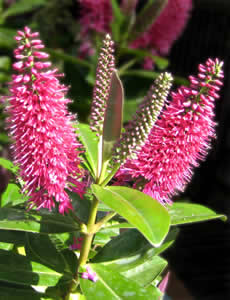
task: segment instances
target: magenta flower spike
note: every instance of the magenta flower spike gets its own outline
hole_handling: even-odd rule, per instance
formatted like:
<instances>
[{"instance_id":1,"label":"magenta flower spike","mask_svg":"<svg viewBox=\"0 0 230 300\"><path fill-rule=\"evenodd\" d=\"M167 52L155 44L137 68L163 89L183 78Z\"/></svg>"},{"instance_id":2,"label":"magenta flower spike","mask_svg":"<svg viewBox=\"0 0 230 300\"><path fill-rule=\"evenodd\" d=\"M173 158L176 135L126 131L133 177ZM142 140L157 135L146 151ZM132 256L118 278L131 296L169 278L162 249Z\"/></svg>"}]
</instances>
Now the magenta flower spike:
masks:
<instances>
[{"instance_id":1,"label":"magenta flower spike","mask_svg":"<svg viewBox=\"0 0 230 300\"><path fill-rule=\"evenodd\" d=\"M109 25L111 22L113 17L112 14L112 7L110 1L106 0L79 0L81 9L81 13L80 24L82 25L82 29L81 34L83 37L87 34L89 34L91 30L94 30L99 33L104 33L104 34L110 31Z\"/></svg>"},{"instance_id":2,"label":"magenta flower spike","mask_svg":"<svg viewBox=\"0 0 230 300\"><path fill-rule=\"evenodd\" d=\"M199 166L199 161L204 159L210 147L211 140L215 137L214 106L215 99L219 98L218 92L222 83L223 76L222 65L224 64L217 59L214 60L208 59L204 65L199 65L199 73L197 77L190 76L190 87L180 87L177 92L172 94L172 101L167 105L160 118L152 129L144 146L136 153L137 158L127 162L117 175L118 180L127 180L136 178L138 184L144 183L143 191L159 201L163 204L167 203L171 205L171 197L184 189L186 185L191 179L193 172L193 168Z\"/></svg>"},{"instance_id":3,"label":"magenta flower spike","mask_svg":"<svg viewBox=\"0 0 230 300\"><path fill-rule=\"evenodd\" d=\"M182 33L188 21L192 7L192 0L168 0L167 4L152 26L138 38L132 42L131 46L135 48L143 48L151 50L153 55L167 55L169 52L173 44L179 37ZM153 62L151 58L146 58L144 65L146 68L151 69L153 65Z\"/></svg>"},{"instance_id":4,"label":"magenta flower spike","mask_svg":"<svg viewBox=\"0 0 230 300\"><path fill-rule=\"evenodd\" d=\"M73 126L74 117L67 110L67 104L71 101L65 97L67 89L64 85L60 84L59 79L62 75L57 73L57 69L46 69L52 66L50 62L44 60L50 56L46 53L39 50L45 47L39 39L39 32L31 32L30 28L25 27L23 31L19 31L15 39L19 45L14 52L15 57L18 61L12 67L18 72L13 76L13 80L10 84L10 90L11 94L7 110L9 114L8 123L10 134L14 140L13 149L16 164L20 166L20 175L24 183L23 191L29 196L30 208L36 206L38 209L47 207L50 211L55 205L55 201L59 206L59 212L63 214L72 208L71 202L65 188L69 189L83 196L85 186L80 178L83 177L83 172L80 168L79 148L82 147L77 140Z\"/></svg>"}]
</instances>

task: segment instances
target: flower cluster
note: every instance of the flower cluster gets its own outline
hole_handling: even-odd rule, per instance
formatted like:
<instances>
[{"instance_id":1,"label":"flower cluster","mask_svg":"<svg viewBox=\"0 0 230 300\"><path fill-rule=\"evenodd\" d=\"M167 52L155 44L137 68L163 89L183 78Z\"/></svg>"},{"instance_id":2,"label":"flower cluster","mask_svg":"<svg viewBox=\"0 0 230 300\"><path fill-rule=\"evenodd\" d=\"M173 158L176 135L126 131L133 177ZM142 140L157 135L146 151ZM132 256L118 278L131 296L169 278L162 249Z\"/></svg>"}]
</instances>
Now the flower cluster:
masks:
<instances>
[{"instance_id":1,"label":"flower cluster","mask_svg":"<svg viewBox=\"0 0 230 300\"><path fill-rule=\"evenodd\" d=\"M72 206L68 195L64 189L68 188L82 195L85 187L83 182L78 178L83 176L82 169L80 169L80 160L79 156L81 144L77 141L73 125L73 116L67 112L67 104L71 101L65 97L67 89L64 85L60 84L58 78L62 75L57 73L57 69L46 69L52 66L50 62L44 60L50 56L46 53L39 50L45 47L39 37L37 32L32 33L28 27L25 27L24 31L18 31L18 35L15 38L18 44L17 48L14 52L17 61L12 67L18 72L13 76L13 80L10 84L10 89L11 95L9 99L9 105L7 109L9 114L8 123L9 130L14 142L13 146L15 161L20 166L20 175L24 183L24 190L30 198L31 206L36 206L38 209L42 207L50 209L55 206L55 202L58 203L60 213L66 213Z\"/></svg>"},{"instance_id":2,"label":"flower cluster","mask_svg":"<svg viewBox=\"0 0 230 300\"><path fill-rule=\"evenodd\" d=\"M155 82L151 87L145 98L143 100L135 114L132 119L125 128L125 132L122 133L121 137L114 147L114 158L117 163L121 163L132 156L132 154L138 147L143 146L163 107L164 103L167 98L170 89L172 84L172 78L171 74L167 73L162 73L155 81Z\"/></svg>"},{"instance_id":3,"label":"flower cluster","mask_svg":"<svg viewBox=\"0 0 230 300\"><path fill-rule=\"evenodd\" d=\"M89 266L87 266L86 269L87 271L82 273L81 278L90 280L94 282L98 281L98 277L96 273L92 271L91 267Z\"/></svg>"},{"instance_id":4,"label":"flower cluster","mask_svg":"<svg viewBox=\"0 0 230 300\"><path fill-rule=\"evenodd\" d=\"M113 54L114 48L113 41L108 33L103 41L103 45L99 56L97 69L96 76L96 80L93 92L93 99L91 108L90 123L91 130L97 132L98 135L102 134L104 116L107 102L109 94L111 80L112 76L115 66L115 59Z\"/></svg>"},{"instance_id":5,"label":"flower cluster","mask_svg":"<svg viewBox=\"0 0 230 300\"><path fill-rule=\"evenodd\" d=\"M130 47L137 48L147 49L151 51L153 55L167 55L174 41L177 40L180 35L183 31L187 23L192 7L192 0L168 0L168 2L153 24L143 33L130 44ZM103 33L111 32L110 26L113 19L113 14L111 1L107 0L99 0L95 1L89 0L79 0L81 11L81 19L80 17L82 44L79 49L81 57L88 55L93 52L93 48L90 36L92 32ZM137 0L132 1L126 0L121 1L121 9L124 15L128 15L130 11L134 11L139 1ZM149 69L153 67L153 62L151 58L145 58L144 66Z\"/></svg>"},{"instance_id":6,"label":"flower cluster","mask_svg":"<svg viewBox=\"0 0 230 300\"><path fill-rule=\"evenodd\" d=\"M214 115L214 101L219 97L218 92L222 83L223 74L222 67L223 63L216 59L214 60L208 59L204 65L199 65L199 73L197 77L190 76L190 87L181 87L176 93L172 92L172 101L167 105L160 118L152 129L144 146L136 152L137 158L129 160L126 163L119 171L117 175L118 180L131 179L137 179L141 182L145 182L143 191L162 203L171 203L171 196L184 189L187 182L191 179L193 167L199 166L198 161L204 159L210 146L211 139L215 137L214 126L215 128Z\"/></svg>"},{"instance_id":7,"label":"flower cluster","mask_svg":"<svg viewBox=\"0 0 230 300\"><path fill-rule=\"evenodd\" d=\"M110 31L110 30L109 26L112 20L112 9L110 1L106 0L79 0L81 9L81 16L80 23L82 26L82 31L81 33L83 37L88 34L89 34L91 30L93 30L100 33L106 33Z\"/></svg>"},{"instance_id":8,"label":"flower cluster","mask_svg":"<svg viewBox=\"0 0 230 300\"><path fill-rule=\"evenodd\" d=\"M152 51L152 55L167 55L169 52L172 45L179 37L183 31L187 23L192 7L192 0L168 0L168 3L163 10L159 16L149 29L133 42L131 46L135 48L146 48ZM149 58L146 58L145 65L149 67L146 68L152 68L153 61Z\"/></svg>"}]
</instances>

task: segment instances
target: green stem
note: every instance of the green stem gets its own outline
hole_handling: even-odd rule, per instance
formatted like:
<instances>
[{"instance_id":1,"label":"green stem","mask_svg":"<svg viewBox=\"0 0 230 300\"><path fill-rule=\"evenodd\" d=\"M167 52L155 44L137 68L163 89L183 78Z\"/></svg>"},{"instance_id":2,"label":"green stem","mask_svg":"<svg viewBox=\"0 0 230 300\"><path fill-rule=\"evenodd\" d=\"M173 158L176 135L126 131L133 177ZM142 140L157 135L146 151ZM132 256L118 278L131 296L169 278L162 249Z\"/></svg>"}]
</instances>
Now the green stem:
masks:
<instances>
[{"instance_id":1,"label":"green stem","mask_svg":"<svg viewBox=\"0 0 230 300\"><path fill-rule=\"evenodd\" d=\"M97 223L95 225L95 231L98 232L103 225L108 221L114 217L117 213L116 212L112 212L110 213L103 218Z\"/></svg>"},{"instance_id":2,"label":"green stem","mask_svg":"<svg viewBox=\"0 0 230 300\"><path fill-rule=\"evenodd\" d=\"M90 213L89 218L87 225L87 233L85 233L85 235L82 247L80 254L79 262L79 266L82 266L86 264L91 246L94 234L95 234L95 225L98 207L99 201L94 197L93 201L92 201Z\"/></svg>"}]
</instances>

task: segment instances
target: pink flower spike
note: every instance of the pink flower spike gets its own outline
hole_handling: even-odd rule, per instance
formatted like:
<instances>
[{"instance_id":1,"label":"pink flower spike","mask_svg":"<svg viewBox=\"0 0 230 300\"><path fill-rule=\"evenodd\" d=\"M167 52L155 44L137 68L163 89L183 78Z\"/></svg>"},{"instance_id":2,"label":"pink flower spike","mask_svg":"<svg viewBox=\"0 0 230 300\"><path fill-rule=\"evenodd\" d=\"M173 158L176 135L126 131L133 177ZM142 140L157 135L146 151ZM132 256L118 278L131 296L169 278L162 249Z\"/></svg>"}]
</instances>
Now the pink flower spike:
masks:
<instances>
[{"instance_id":1,"label":"pink flower spike","mask_svg":"<svg viewBox=\"0 0 230 300\"><path fill-rule=\"evenodd\" d=\"M82 151L73 127L74 117L67 111L67 105L70 101L66 96L67 88L58 81L60 76L55 68L44 72L44 68L51 67L51 62L40 62L39 59L48 57L47 53L39 54L34 50L33 41L33 37L39 35L32 33L30 29L26 26L24 34L19 34L24 38L18 42L18 46L15 52L15 56L23 56L22 61L15 62L14 67L18 72L17 76L13 74L10 86L11 95L7 109L9 116L7 120L9 130L14 143L12 147L14 154L15 162L19 167L20 176L24 183L23 191L29 196L29 207L46 208L50 210L58 205L60 214L67 213L72 207L71 201L65 190L73 186L76 192L82 195L85 191L86 185L83 180L85 175L84 171L80 166L81 161L79 156ZM23 46L28 41L29 49Z\"/></svg>"},{"instance_id":2,"label":"pink flower spike","mask_svg":"<svg viewBox=\"0 0 230 300\"><path fill-rule=\"evenodd\" d=\"M193 168L199 166L199 161L204 160L210 147L211 141L215 136L214 105L213 101L219 97L214 87L216 80L220 80L223 76L222 63L216 60L209 60L202 68L206 70L202 74L204 78L199 76L200 72L196 78L197 83L187 88L190 92L184 93L183 87L172 93L171 92L172 100L165 108L160 118L152 129L144 146L138 151L136 151L136 158L128 160L125 164L119 171L117 175L118 180L125 178L131 181L136 180L143 183L143 192L150 195L164 205L166 203L171 204L171 197L184 189L191 178L193 173ZM216 71L210 76L209 67ZM194 89L197 93L192 92Z\"/></svg>"},{"instance_id":3,"label":"pink flower spike","mask_svg":"<svg viewBox=\"0 0 230 300\"><path fill-rule=\"evenodd\" d=\"M160 55L164 55L168 54L171 48L174 41L177 40L183 31L187 23L192 7L192 0L169 0L166 6L151 27L138 38L133 42L131 46L135 48L144 48L155 49Z\"/></svg>"}]
</instances>

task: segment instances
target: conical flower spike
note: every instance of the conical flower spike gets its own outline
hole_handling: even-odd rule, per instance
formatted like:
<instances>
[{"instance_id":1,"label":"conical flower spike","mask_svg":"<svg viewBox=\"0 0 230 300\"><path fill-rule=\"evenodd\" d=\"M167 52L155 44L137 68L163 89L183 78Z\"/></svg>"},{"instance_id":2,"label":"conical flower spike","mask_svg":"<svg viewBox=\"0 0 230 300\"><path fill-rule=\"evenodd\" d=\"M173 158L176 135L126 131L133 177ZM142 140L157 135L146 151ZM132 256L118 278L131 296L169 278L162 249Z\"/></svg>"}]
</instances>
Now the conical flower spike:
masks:
<instances>
[{"instance_id":1,"label":"conical flower spike","mask_svg":"<svg viewBox=\"0 0 230 300\"><path fill-rule=\"evenodd\" d=\"M154 85L152 85L147 95L139 106L139 107L132 119L125 128L125 132L123 132L119 141L115 144L113 157L116 163L123 163L126 159L131 157L140 148L145 142L161 111L167 97L172 84L172 78L171 74L167 73L162 73L155 81Z\"/></svg>"},{"instance_id":2,"label":"conical flower spike","mask_svg":"<svg viewBox=\"0 0 230 300\"><path fill-rule=\"evenodd\" d=\"M49 56L47 53L38 51L44 47L37 32L33 33L27 26L23 31L18 31L18 35L15 38L18 44L18 48L14 51L15 57L18 61L12 67L17 71L17 75L13 75L13 80L10 84L11 97L9 99L9 105L7 109L9 114L8 123L9 130L14 142L13 147L15 159L20 168L20 175L25 184L24 189L30 198L30 207L45 208L52 209L55 205L55 201L59 206L59 212L63 213L72 208L70 200L64 189L68 188L73 190L81 195L84 193L84 183L78 178L83 176L80 167L79 148L81 145L77 142L74 128L72 126L73 116L69 114L66 107L70 100L65 97L67 90L65 86L59 83L58 77L63 76L58 74L56 69L45 70L51 66L51 62L43 61Z\"/></svg>"},{"instance_id":3,"label":"conical flower spike","mask_svg":"<svg viewBox=\"0 0 230 300\"><path fill-rule=\"evenodd\" d=\"M98 135L102 135L104 118L106 108L106 104L109 96L110 85L113 71L114 71L115 60L113 54L114 50L113 46L113 42L111 39L109 34L107 34L103 42L103 46L102 46L100 55L99 56L98 64L96 74L96 80L94 89L93 94L93 98L91 110L90 120L90 124L91 130L96 132Z\"/></svg>"},{"instance_id":4,"label":"conical flower spike","mask_svg":"<svg viewBox=\"0 0 230 300\"><path fill-rule=\"evenodd\" d=\"M163 112L160 118L152 129L144 146L136 153L137 158L127 162L118 174L118 179L123 180L124 178L139 179L138 182L143 182L148 183L144 186L143 191L162 203L171 203L171 197L179 191L183 191L186 185L192 177L193 169L199 165L198 161L204 159L210 147L211 140L215 137L214 106L215 99L219 98L218 92L222 83L223 76L222 65L224 64L217 59L215 60L208 59L205 65L199 65L199 73L197 77L190 76L190 87L181 87L176 93L172 93L172 100Z\"/></svg>"}]
</instances>

